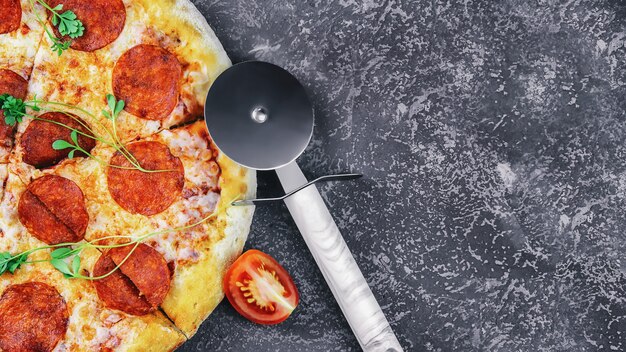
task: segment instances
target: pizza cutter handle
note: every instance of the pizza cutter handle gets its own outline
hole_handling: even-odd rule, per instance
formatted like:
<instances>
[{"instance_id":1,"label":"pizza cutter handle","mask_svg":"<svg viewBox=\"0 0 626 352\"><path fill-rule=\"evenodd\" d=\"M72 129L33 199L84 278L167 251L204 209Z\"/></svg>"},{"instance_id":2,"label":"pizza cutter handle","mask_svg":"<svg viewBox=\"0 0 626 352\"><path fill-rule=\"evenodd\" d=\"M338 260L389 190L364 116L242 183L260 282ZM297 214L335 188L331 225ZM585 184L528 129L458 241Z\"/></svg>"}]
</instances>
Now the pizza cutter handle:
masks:
<instances>
[{"instance_id":1,"label":"pizza cutter handle","mask_svg":"<svg viewBox=\"0 0 626 352\"><path fill-rule=\"evenodd\" d=\"M311 185L287 198L285 202L316 262L363 350L367 352L374 351L403 351L399 343L349 249L315 185ZM288 192L307 182L297 163L293 162L276 170L284 190Z\"/></svg>"}]
</instances>

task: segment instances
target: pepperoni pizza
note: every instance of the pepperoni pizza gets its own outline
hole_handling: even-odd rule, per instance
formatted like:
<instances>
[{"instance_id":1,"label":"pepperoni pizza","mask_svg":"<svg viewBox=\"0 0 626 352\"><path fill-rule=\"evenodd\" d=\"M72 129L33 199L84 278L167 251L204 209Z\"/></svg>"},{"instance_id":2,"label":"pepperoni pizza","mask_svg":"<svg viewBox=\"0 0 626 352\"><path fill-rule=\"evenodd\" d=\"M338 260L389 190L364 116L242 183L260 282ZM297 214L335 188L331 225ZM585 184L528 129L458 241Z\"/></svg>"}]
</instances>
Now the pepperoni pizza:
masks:
<instances>
[{"instance_id":1,"label":"pepperoni pizza","mask_svg":"<svg viewBox=\"0 0 626 352\"><path fill-rule=\"evenodd\" d=\"M0 0L0 97L17 99L18 119L0 104L0 309L0 351L171 351L188 339L222 299L221 280L227 268L241 252L249 230L253 208L229 206L234 199L254 196L256 185L254 172L233 163L214 146L202 120L204 100L212 81L231 64L222 47L200 12L187 0Z\"/></svg>"}]
</instances>

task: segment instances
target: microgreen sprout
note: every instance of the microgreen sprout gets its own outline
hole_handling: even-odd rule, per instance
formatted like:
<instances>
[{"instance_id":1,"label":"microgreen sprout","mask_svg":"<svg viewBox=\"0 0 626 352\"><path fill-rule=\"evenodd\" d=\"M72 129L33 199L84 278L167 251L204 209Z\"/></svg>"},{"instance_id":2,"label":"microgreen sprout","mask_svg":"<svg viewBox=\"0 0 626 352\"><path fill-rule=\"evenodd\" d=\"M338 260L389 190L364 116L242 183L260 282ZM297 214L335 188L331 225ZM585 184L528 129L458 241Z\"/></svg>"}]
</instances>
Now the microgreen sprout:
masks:
<instances>
[{"instance_id":1,"label":"microgreen sprout","mask_svg":"<svg viewBox=\"0 0 626 352\"><path fill-rule=\"evenodd\" d=\"M111 111L102 110L102 114L108 119L115 122L117 118L125 106L125 102L122 100L116 100L115 96L111 94L107 94L106 97L108 106Z\"/></svg>"},{"instance_id":2,"label":"microgreen sprout","mask_svg":"<svg viewBox=\"0 0 626 352\"><path fill-rule=\"evenodd\" d=\"M125 105L124 101L118 100L111 94L105 95L109 110L102 110L102 116L111 122L112 131L100 121L98 117L86 110L74 105L57 102L45 101L35 98L30 101L24 101L4 93L0 98L0 108L5 116L5 123L10 126L22 121L24 117L55 124L71 130L70 140L55 140L52 145L52 149L59 150L69 149L68 156L71 160L77 151L105 166L119 169L138 170L145 173L171 172L175 170L150 170L143 168L134 155L128 151L121 141L117 133L117 120ZM124 156L132 166L123 166L110 164L90 153L79 145L78 140L79 135L95 140L111 147ZM62 113L69 117L82 126L88 132L85 132L60 122L31 115L26 112L26 107L36 111L46 110L44 111ZM100 133L69 112L74 111L89 116L92 120L103 133Z\"/></svg>"},{"instance_id":3,"label":"microgreen sprout","mask_svg":"<svg viewBox=\"0 0 626 352\"><path fill-rule=\"evenodd\" d=\"M218 214L217 208L214 212L194 223L188 225L151 232L138 237L128 236L108 236L86 242L64 243L39 247L25 251L16 255L12 255L8 252L0 252L0 276L8 271L12 274L23 265L41 262L48 262L57 270L63 274L65 278L73 279L94 280L99 280L108 277L121 267L134 252L139 244L152 237L168 233L184 231L202 224ZM109 272L100 276L85 276L80 272L81 260L80 254L87 248L93 248L101 250L130 246L134 246L121 262ZM47 259L32 261L27 260L32 253L52 249ZM98 244L109 240L131 240L127 242L115 244ZM238 195L229 202L223 203L228 206L242 195Z\"/></svg>"},{"instance_id":4,"label":"microgreen sprout","mask_svg":"<svg viewBox=\"0 0 626 352\"><path fill-rule=\"evenodd\" d=\"M71 135L70 133L70 138L73 144L68 142L64 140L55 140L52 145L52 148L55 150L72 149L68 154L68 158L71 159L73 158L76 151L82 152L88 154L78 143L78 135L76 130L72 130Z\"/></svg>"},{"instance_id":5,"label":"microgreen sprout","mask_svg":"<svg viewBox=\"0 0 626 352\"><path fill-rule=\"evenodd\" d=\"M8 271L12 274L24 263L25 263L28 257L29 253L22 253L18 255L14 256L7 252L2 252L4 253L0 253L0 273L4 273L4 272Z\"/></svg>"}]
</instances>

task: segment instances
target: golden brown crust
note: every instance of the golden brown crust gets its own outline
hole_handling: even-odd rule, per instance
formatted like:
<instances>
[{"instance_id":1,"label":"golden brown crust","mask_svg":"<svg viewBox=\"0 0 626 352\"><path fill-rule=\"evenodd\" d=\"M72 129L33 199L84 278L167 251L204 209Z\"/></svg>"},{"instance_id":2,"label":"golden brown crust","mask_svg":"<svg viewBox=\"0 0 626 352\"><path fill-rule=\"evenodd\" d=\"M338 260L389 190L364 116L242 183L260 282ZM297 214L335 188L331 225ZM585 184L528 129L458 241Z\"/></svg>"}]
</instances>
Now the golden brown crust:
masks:
<instances>
[{"instance_id":1,"label":"golden brown crust","mask_svg":"<svg viewBox=\"0 0 626 352\"><path fill-rule=\"evenodd\" d=\"M39 351L44 352L53 350L66 333L68 322L68 312L66 302L56 289L44 283L38 282L30 282L22 284L13 285L6 289L0 299L0 350L18 352Z\"/></svg>"},{"instance_id":2,"label":"golden brown crust","mask_svg":"<svg viewBox=\"0 0 626 352\"><path fill-rule=\"evenodd\" d=\"M139 213L125 212L117 205L108 190L108 170L93 160L85 158L64 161L48 169L39 170L21 163L22 150L19 144L9 166L24 184L44 174L54 173L75 180L85 192L90 219L88 239L114 234L139 236L150 231L189 224L215 211L215 217L199 226L187 230L154 237L147 241L171 263L175 263L172 281L161 307L180 329L191 336L223 297L220 285L221 277L230 263L240 254L248 232L253 211L252 207L232 208L228 206L233 199L253 196L256 188L254 172L240 167L215 150L199 150L208 139L202 121L170 132L169 127L193 121L201 116L206 92L218 74L229 66L230 62L220 44L202 16L188 0L126 0L127 20L123 33L105 48L89 53L67 50L61 58L49 50L51 44L45 35L41 45L31 84L31 97L74 104L93 112L98 112L107 105L103 97L112 90L113 68L121 55L139 43L164 47L181 63L183 72L176 105L166 118L156 121L137 118L124 110L118 119L118 132L123 141L154 140L168 145L173 156L182 159L185 191L180 193L166 211L145 217ZM127 315L115 309L109 309L99 298L92 282L63 279L60 273L46 264L31 266L6 280L0 280L0 291L4 281L28 281L52 273L56 287L66 300L71 310L68 333L62 343L67 351L95 350L153 351L172 351L185 340L158 310L141 316ZM91 152L106 162L110 160L115 151L99 143ZM81 255L83 274L89 275L99 257L99 253L92 259L86 254ZM119 275L131 282L137 296L142 292L121 270ZM26 121L18 130L18 137L32 121ZM41 244L27 235L31 247ZM31 269L38 271L44 267L40 274L24 275ZM190 137L171 140L172 136L185 137L188 131ZM83 116L94 126L93 117ZM145 185L139 192L150 191ZM194 168L193 175L187 175L190 168ZM92 74L95 66L100 74ZM161 293L152 298L153 304ZM116 265L111 258L108 265ZM65 72L74 72L71 78ZM10 194L22 194L11 190Z\"/></svg>"},{"instance_id":3,"label":"golden brown crust","mask_svg":"<svg viewBox=\"0 0 626 352\"><path fill-rule=\"evenodd\" d=\"M241 253L250 228L254 207L233 207L229 204L235 199L245 199L254 198L256 191L256 175L254 171L242 167L220 153L218 157L218 163L221 169L219 186L221 190L215 218L195 230L207 234L209 240L196 243L194 246L200 254L198 259L194 262L177 265L175 275L170 291L162 305L164 311L187 336L192 336L196 332L200 325L223 299L224 295L221 287L223 275L231 264ZM204 135L207 127L202 123L197 123L187 127L192 135Z\"/></svg>"}]
</instances>

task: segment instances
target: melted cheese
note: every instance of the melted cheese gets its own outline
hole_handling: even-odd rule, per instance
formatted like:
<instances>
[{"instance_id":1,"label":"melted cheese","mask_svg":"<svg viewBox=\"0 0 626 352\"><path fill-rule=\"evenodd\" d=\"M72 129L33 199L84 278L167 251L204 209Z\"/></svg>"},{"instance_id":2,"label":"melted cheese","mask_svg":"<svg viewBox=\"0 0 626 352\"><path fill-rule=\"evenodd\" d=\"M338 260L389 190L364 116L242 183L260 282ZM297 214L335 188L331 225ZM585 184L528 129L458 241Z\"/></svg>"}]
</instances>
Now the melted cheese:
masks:
<instances>
[{"instance_id":1,"label":"melted cheese","mask_svg":"<svg viewBox=\"0 0 626 352\"><path fill-rule=\"evenodd\" d=\"M60 57L49 49L52 44L34 18L28 0L22 0L24 20L31 30L0 36L0 64L28 77L34 62L34 67L29 85L29 97L78 105L94 114L76 113L95 129L101 123L112 128L99 112L106 106L105 95L112 92L111 77L115 62L127 50L140 43L160 45L176 55L184 67L182 87L179 104L163 122L142 120L123 111L118 122L118 132L123 140L129 141L139 137L164 143L182 161L185 171L183 196L162 213L149 217L129 213L116 204L108 192L105 166L92 159L78 158L61 162L58 166L44 170L38 170L21 162L23 151L18 141L30 121L26 120L18 126L16 147L11 157L9 166L0 165L0 181L8 175L0 206L0 251L19 252L44 245L22 226L17 215L17 205L22 192L30 181L46 174L56 174L75 181L83 191L90 220L85 238L92 239L115 235L139 236L152 232L192 224L216 211L215 217L198 226L180 231L169 231L149 239L147 243L163 254L167 261L175 264L172 286L162 307L182 331L191 335L222 298L221 277L227 266L241 251L251 223L253 207L223 210L234 197L253 197L256 189L254 172L241 168L211 147L205 127L199 122L172 130L168 128L195 120L202 112L205 97L212 81L231 64L221 45L200 14L188 0L124 0L127 12L125 27L118 39L103 49L90 53L68 50ZM67 335L54 351L82 351L108 348L121 351L141 351L158 346L160 350L173 350L184 338L161 313L135 317L104 307L90 282L66 279L47 263L23 266L15 276L3 276L0 282L0 295L11 282L42 281L56 287L67 302L70 316ZM91 271L100 253L93 249L82 253L81 269ZM92 153L106 163L115 150L99 142ZM32 254L30 259L46 259L50 252L43 251Z\"/></svg>"},{"instance_id":2,"label":"melted cheese","mask_svg":"<svg viewBox=\"0 0 626 352\"><path fill-rule=\"evenodd\" d=\"M199 40L197 31L181 29L174 31L168 27L160 27L161 21L150 16L156 4L146 3L148 10L140 3L125 0L126 12L125 26L119 37L105 48L92 52L82 52L70 49L66 51L60 57L50 50L51 42L45 35L35 60L35 69L29 87L29 96L47 100L74 104L92 113L93 117L80 112L76 113L93 127L99 122L109 124L99 113L106 106L105 95L112 93L112 75L115 64L121 55L131 48L142 43L161 46L175 54L184 67L179 103L168 117L161 121L152 121L141 119L123 111L118 120L118 132L123 141L151 135L163 129L196 119L203 114L203 103L211 83L230 63L217 39L213 43L209 40Z\"/></svg>"},{"instance_id":3,"label":"melted cheese","mask_svg":"<svg viewBox=\"0 0 626 352\"><path fill-rule=\"evenodd\" d=\"M21 0L22 12L22 22L19 29L10 33L0 34L0 68L4 68L9 69L19 74L25 78L29 77L33 66L33 62L38 49L43 32L43 27L37 20L36 13L43 18L45 15L42 7L38 4L33 8L29 0Z\"/></svg>"},{"instance_id":4,"label":"melted cheese","mask_svg":"<svg viewBox=\"0 0 626 352\"><path fill-rule=\"evenodd\" d=\"M184 336L160 313L149 314L144 316L133 316L106 308L99 299L91 282L83 280L70 280L66 279L48 263L39 263L31 265L24 266L13 275L10 280L0 280L0 294L10 285L35 281L42 282L54 287L64 299L68 307L69 322L65 337L55 348L54 352L77 351L97 351L106 347L113 348L118 351L135 351L142 342L144 347L149 345L148 341L154 341L156 346L162 346L164 350L171 350L184 341ZM83 270L91 268L99 256L98 252L92 249L84 252L82 256L83 260L82 266ZM42 258L43 253L34 254L32 259L38 259Z\"/></svg>"},{"instance_id":5,"label":"melted cheese","mask_svg":"<svg viewBox=\"0 0 626 352\"><path fill-rule=\"evenodd\" d=\"M25 186L15 174L9 173L6 181L6 185L0 206L0 230L1 234L0 247L0 252L18 253L38 246L45 245L29 234L22 224L19 221L17 207L20 197L25 188Z\"/></svg>"},{"instance_id":6,"label":"melted cheese","mask_svg":"<svg viewBox=\"0 0 626 352\"><path fill-rule=\"evenodd\" d=\"M154 232L183 227L198 222L212 213L220 199L218 182L220 170L208 140L206 131L201 122L172 130L165 131L146 139L159 142L168 146L172 154L180 159L184 168L184 185L181 197L162 213L149 217L138 214L132 214L120 207L109 195L105 169L100 165L95 166L100 170L89 172L89 178L79 181L90 185L82 187L85 193L92 221L88 229L87 238L92 239L117 234L137 237ZM156 247L168 261L177 261L179 251L185 251L195 244L195 240L186 240L173 230L150 238L149 243ZM103 160L109 160L114 150L100 145L92 153ZM93 159L80 164L80 173L84 174L85 165L94 165ZM71 168L65 167L62 172L70 176Z\"/></svg>"}]
</instances>

